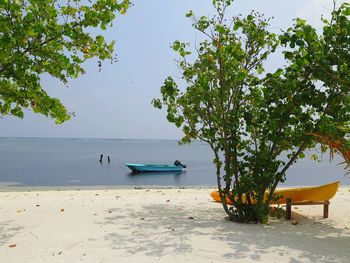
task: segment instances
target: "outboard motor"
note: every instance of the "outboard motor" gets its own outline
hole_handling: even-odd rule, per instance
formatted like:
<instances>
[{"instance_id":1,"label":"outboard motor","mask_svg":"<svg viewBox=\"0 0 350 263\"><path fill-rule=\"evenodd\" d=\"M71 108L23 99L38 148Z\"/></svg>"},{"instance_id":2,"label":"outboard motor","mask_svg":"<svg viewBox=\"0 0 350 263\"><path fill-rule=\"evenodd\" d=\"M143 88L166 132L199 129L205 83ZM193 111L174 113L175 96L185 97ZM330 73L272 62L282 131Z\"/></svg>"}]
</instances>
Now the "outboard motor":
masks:
<instances>
[{"instance_id":1,"label":"outboard motor","mask_svg":"<svg viewBox=\"0 0 350 263\"><path fill-rule=\"evenodd\" d=\"M186 165L182 164L179 160L175 160L174 163L174 165L179 166L183 166L181 167L186 168Z\"/></svg>"}]
</instances>

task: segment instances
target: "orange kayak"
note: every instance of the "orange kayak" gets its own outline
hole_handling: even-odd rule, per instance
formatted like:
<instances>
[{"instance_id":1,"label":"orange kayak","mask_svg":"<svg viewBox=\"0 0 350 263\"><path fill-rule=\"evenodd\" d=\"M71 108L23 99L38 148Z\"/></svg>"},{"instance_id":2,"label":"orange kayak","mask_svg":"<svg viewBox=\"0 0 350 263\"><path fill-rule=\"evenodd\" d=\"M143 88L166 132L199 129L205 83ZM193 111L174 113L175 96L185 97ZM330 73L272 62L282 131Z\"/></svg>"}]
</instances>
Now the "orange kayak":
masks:
<instances>
[{"instance_id":1,"label":"orange kayak","mask_svg":"<svg viewBox=\"0 0 350 263\"><path fill-rule=\"evenodd\" d=\"M328 184L319 186L309 187L292 188L280 189L276 189L275 194L280 197L277 203L282 204L286 203L286 198L291 198L293 202L308 201L316 202L321 201L330 200L336 193L338 189L340 182L338 181ZM216 202L221 202L220 197L218 191L213 191L210 195ZM226 201L229 205L232 202L226 197ZM243 203L247 203L244 197L243 198Z\"/></svg>"}]
</instances>

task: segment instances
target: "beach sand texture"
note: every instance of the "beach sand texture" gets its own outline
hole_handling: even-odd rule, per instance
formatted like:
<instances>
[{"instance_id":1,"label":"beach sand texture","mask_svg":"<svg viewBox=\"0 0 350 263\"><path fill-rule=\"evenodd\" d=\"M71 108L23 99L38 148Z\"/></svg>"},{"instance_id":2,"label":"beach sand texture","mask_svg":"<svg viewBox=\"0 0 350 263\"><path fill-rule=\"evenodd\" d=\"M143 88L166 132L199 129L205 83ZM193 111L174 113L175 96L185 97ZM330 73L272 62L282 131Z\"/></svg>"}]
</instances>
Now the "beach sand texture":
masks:
<instances>
[{"instance_id":1,"label":"beach sand texture","mask_svg":"<svg viewBox=\"0 0 350 263\"><path fill-rule=\"evenodd\" d=\"M322 206L307 206L293 207L293 216L298 218L298 225L291 225L290 221L283 220L271 220L269 225L251 225L239 224L226 221L224 212L220 204L211 201L209 194L213 189L129 189L7 192L0 192L0 263L47 262L183 262L288 262L292 263L303 262L350 262L350 188L341 188L331 201L329 219L322 219Z\"/></svg>"}]
</instances>

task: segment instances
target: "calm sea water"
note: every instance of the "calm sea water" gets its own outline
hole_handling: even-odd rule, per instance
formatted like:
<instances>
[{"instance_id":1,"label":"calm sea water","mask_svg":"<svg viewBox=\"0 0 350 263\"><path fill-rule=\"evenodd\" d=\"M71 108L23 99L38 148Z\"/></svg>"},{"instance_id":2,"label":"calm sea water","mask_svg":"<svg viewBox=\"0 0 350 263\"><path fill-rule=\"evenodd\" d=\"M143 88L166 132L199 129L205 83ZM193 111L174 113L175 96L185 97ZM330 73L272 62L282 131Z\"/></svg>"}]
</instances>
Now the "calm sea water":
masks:
<instances>
[{"instance_id":1,"label":"calm sea water","mask_svg":"<svg viewBox=\"0 0 350 263\"><path fill-rule=\"evenodd\" d=\"M167 140L126 140L104 139L74 139L40 138L0 138L0 186L99 186L103 185L114 186L142 186L146 185L161 186L216 186L215 170L212 161L212 154L207 144L196 142L190 145L178 145L177 141ZM300 161L289 170L285 185L316 185L338 180L344 185L350 185L350 177L344 175L343 165L337 165L341 160L329 163L328 156L324 156L325 160L319 163L312 161L308 158ZM187 165L186 171L180 174L165 173L131 174L125 163L172 163L177 159ZM104 154L104 160L101 165L98 160L100 154ZM111 163L107 164L107 156L111 157Z\"/></svg>"}]
</instances>

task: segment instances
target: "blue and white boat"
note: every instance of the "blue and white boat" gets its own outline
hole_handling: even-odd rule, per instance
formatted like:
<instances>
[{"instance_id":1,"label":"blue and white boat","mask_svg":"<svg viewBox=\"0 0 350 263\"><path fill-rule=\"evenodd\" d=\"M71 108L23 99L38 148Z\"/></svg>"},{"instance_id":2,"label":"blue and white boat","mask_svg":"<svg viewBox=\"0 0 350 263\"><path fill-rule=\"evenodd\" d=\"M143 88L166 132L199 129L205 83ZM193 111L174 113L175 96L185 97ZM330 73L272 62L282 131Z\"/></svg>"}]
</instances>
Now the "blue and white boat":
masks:
<instances>
[{"instance_id":1,"label":"blue and white boat","mask_svg":"<svg viewBox=\"0 0 350 263\"><path fill-rule=\"evenodd\" d=\"M125 165L130 168L134 173L141 172L182 172L182 169L187 167L186 166L181 164L175 165L176 164L171 165L159 164L133 164L129 163Z\"/></svg>"}]
</instances>

